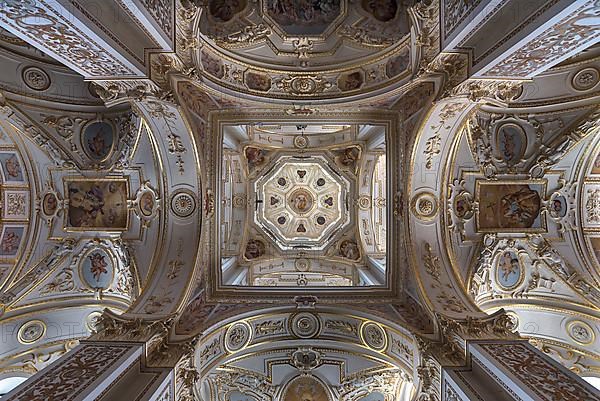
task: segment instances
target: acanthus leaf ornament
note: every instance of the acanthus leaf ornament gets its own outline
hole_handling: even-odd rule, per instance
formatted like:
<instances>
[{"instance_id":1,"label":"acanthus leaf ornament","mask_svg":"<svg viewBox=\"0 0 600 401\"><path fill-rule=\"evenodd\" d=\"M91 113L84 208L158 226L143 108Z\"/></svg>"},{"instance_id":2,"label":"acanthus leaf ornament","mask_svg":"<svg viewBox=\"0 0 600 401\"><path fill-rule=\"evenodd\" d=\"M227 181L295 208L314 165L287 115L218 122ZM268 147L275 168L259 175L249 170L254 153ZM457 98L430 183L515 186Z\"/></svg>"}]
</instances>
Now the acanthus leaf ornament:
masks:
<instances>
[{"instance_id":1,"label":"acanthus leaf ornament","mask_svg":"<svg viewBox=\"0 0 600 401\"><path fill-rule=\"evenodd\" d=\"M221 45L248 45L267 38L271 34L271 30L265 25L261 23L261 24L246 26L241 30L237 32L232 33L226 36L218 37L214 38L215 42Z\"/></svg>"},{"instance_id":2,"label":"acanthus leaf ornament","mask_svg":"<svg viewBox=\"0 0 600 401\"><path fill-rule=\"evenodd\" d=\"M316 75L298 75L296 76L289 76L280 80L276 84L277 87L287 93L298 95L312 95L321 93L333 86L328 80Z\"/></svg>"}]
</instances>

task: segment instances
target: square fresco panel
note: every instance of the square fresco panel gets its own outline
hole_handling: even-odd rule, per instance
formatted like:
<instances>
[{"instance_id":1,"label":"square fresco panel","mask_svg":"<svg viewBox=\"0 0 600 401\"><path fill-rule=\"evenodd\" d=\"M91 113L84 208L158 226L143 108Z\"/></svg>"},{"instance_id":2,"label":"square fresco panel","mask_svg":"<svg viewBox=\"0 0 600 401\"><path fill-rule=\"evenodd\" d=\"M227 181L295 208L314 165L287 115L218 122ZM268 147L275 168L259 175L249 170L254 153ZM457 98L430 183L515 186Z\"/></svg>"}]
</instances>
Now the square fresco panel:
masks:
<instances>
[{"instance_id":1,"label":"square fresco panel","mask_svg":"<svg viewBox=\"0 0 600 401\"><path fill-rule=\"evenodd\" d=\"M21 162L15 152L0 152L0 163L2 172L3 180L6 182L23 182L24 180Z\"/></svg>"},{"instance_id":2,"label":"square fresco panel","mask_svg":"<svg viewBox=\"0 0 600 401\"><path fill-rule=\"evenodd\" d=\"M128 230L128 211L127 207L128 191L128 185L127 180L114 180L100 179L98 180L66 180L65 185L69 202L66 217L66 228L77 230Z\"/></svg>"},{"instance_id":3,"label":"square fresco panel","mask_svg":"<svg viewBox=\"0 0 600 401\"><path fill-rule=\"evenodd\" d=\"M477 227L480 232L542 232L546 229L544 217L541 213L541 202L545 193L545 182L524 181L490 182L476 181L476 197L479 204L477 216Z\"/></svg>"},{"instance_id":4,"label":"square fresco panel","mask_svg":"<svg viewBox=\"0 0 600 401\"><path fill-rule=\"evenodd\" d=\"M2 232L0 239L0 255L5 256L15 256L23 239L24 231L24 227L8 227L4 226Z\"/></svg>"}]
</instances>

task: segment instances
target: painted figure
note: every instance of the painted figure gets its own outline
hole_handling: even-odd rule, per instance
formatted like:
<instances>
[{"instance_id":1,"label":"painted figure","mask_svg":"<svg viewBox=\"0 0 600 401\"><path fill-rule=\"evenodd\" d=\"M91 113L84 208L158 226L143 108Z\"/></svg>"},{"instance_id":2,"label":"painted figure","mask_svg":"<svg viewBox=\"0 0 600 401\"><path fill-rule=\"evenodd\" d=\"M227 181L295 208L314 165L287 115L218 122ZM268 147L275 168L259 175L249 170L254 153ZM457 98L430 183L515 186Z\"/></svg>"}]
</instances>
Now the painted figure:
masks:
<instances>
[{"instance_id":1,"label":"painted figure","mask_svg":"<svg viewBox=\"0 0 600 401\"><path fill-rule=\"evenodd\" d=\"M113 127L108 122L102 121L96 121L87 126L82 137L82 143L85 152L92 160L103 160L110 154L113 143Z\"/></svg>"},{"instance_id":2,"label":"painted figure","mask_svg":"<svg viewBox=\"0 0 600 401\"><path fill-rule=\"evenodd\" d=\"M497 273L497 279L499 284L507 289L515 287L519 282L521 275L521 268L518 256L514 251L507 250L502 253L498 260Z\"/></svg>"},{"instance_id":3,"label":"painted figure","mask_svg":"<svg viewBox=\"0 0 600 401\"><path fill-rule=\"evenodd\" d=\"M265 246L263 242L258 240L251 240L247 243L244 255L246 259L250 260L258 258L264 254L265 250Z\"/></svg>"},{"instance_id":4,"label":"painted figure","mask_svg":"<svg viewBox=\"0 0 600 401\"><path fill-rule=\"evenodd\" d=\"M347 259L354 260L358 260L360 256L360 251L359 253L358 245L353 241L349 240L345 240L340 243L339 251L340 249L340 255Z\"/></svg>"},{"instance_id":5,"label":"painted figure","mask_svg":"<svg viewBox=\"0 0 600 401\"><path fill-rule=\"evenodd\" d=\"M121 181L111 181L109 182L100 180L98 181L82 181L70 182L68 186L69 199L68 222L71 227L87 227L125 229L127 220L127 196L126 183Z\"/></svg>"},{"instance_id":6,"label":"painted figure","mask_svg":"<svg viewBox=\"0 0 600 401\"><path fill-rule=\"evenodd\" d=\"M88 256L91 266L90 270L93 276L96 281L100 281L101 275L108 273L107 267L107 263L105 260L105 256L98 252L95 252Z\"/></svg>"},{"instance_id":7,"label":"painted figure","mask_svg":"<svg viewBox=\"0 0 600 401\"><path fill-rule=\"evenodd\" d=\"M517 191L506 195L502 197L500 202L501 204L502 215L507 223L512 226L519 227L531 227L539 213L540 205L540 197L538 193L528 188L522 188Z\"/></svg>"},{"instance_id":8,"label":"painted figure","mask_svg":"<svg viewBox=\"0 0 600 401\"><path fill-rule=\"evenodd\" d=\"M8 255L15 254L20 244L21 237L14 231L10 231L6 230L0 246L2 254Z\"/></svg>"}]
</instances>

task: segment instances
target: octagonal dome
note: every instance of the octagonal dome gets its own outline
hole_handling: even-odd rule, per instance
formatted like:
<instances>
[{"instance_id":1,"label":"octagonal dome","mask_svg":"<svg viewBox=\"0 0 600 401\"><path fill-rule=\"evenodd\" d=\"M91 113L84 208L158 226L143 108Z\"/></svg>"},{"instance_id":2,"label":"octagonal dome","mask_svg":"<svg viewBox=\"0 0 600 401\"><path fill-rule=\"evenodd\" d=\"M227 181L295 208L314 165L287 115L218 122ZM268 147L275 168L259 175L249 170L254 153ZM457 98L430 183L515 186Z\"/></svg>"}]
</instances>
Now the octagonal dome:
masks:
<instances>
[{"instance_id":1,"label":"octagonal dome","mask_svg":"<svg viewBox=\"0 0 600 401\"><path fill-rule=\"evenodd\" d=\"M324 156L299 157L288 155L283 155L275 161L270 172L256 181L255 186L258 201L254 220L256 224L271 237L281 250L305 249L322 250L330 243L329 239L351 221L347 210L346 199L350 189L350 182L332 168Z\"/></svg>"}]
</instances>

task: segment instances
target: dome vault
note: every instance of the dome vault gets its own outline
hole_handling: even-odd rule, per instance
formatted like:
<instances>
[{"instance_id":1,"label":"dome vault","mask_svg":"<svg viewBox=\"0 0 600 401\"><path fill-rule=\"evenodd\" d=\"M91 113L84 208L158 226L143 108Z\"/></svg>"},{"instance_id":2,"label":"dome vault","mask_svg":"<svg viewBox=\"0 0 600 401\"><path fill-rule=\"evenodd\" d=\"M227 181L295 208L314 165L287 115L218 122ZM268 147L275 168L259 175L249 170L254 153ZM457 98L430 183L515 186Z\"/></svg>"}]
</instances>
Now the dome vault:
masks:
<instances>
[{"instance_id":1,"label":"dome vault","mask_svg":"<svg viewBox=\"0 0 600 401\"><path fill-rule=\"evenodd\" d=\"M274 242L282 250L296 249L323 250L330 242L331 237L342 231L350 222L350 212L348 208L348 197L351 192L350 180L344 177L337 171L332 170L333 161L328 161L325 157L314 154L310 156L299 156L282 155L274 163L271 170L256 181L254 185L257 196L257 205L254 223L273 235Z\"/></svg>"}]
</instances>

